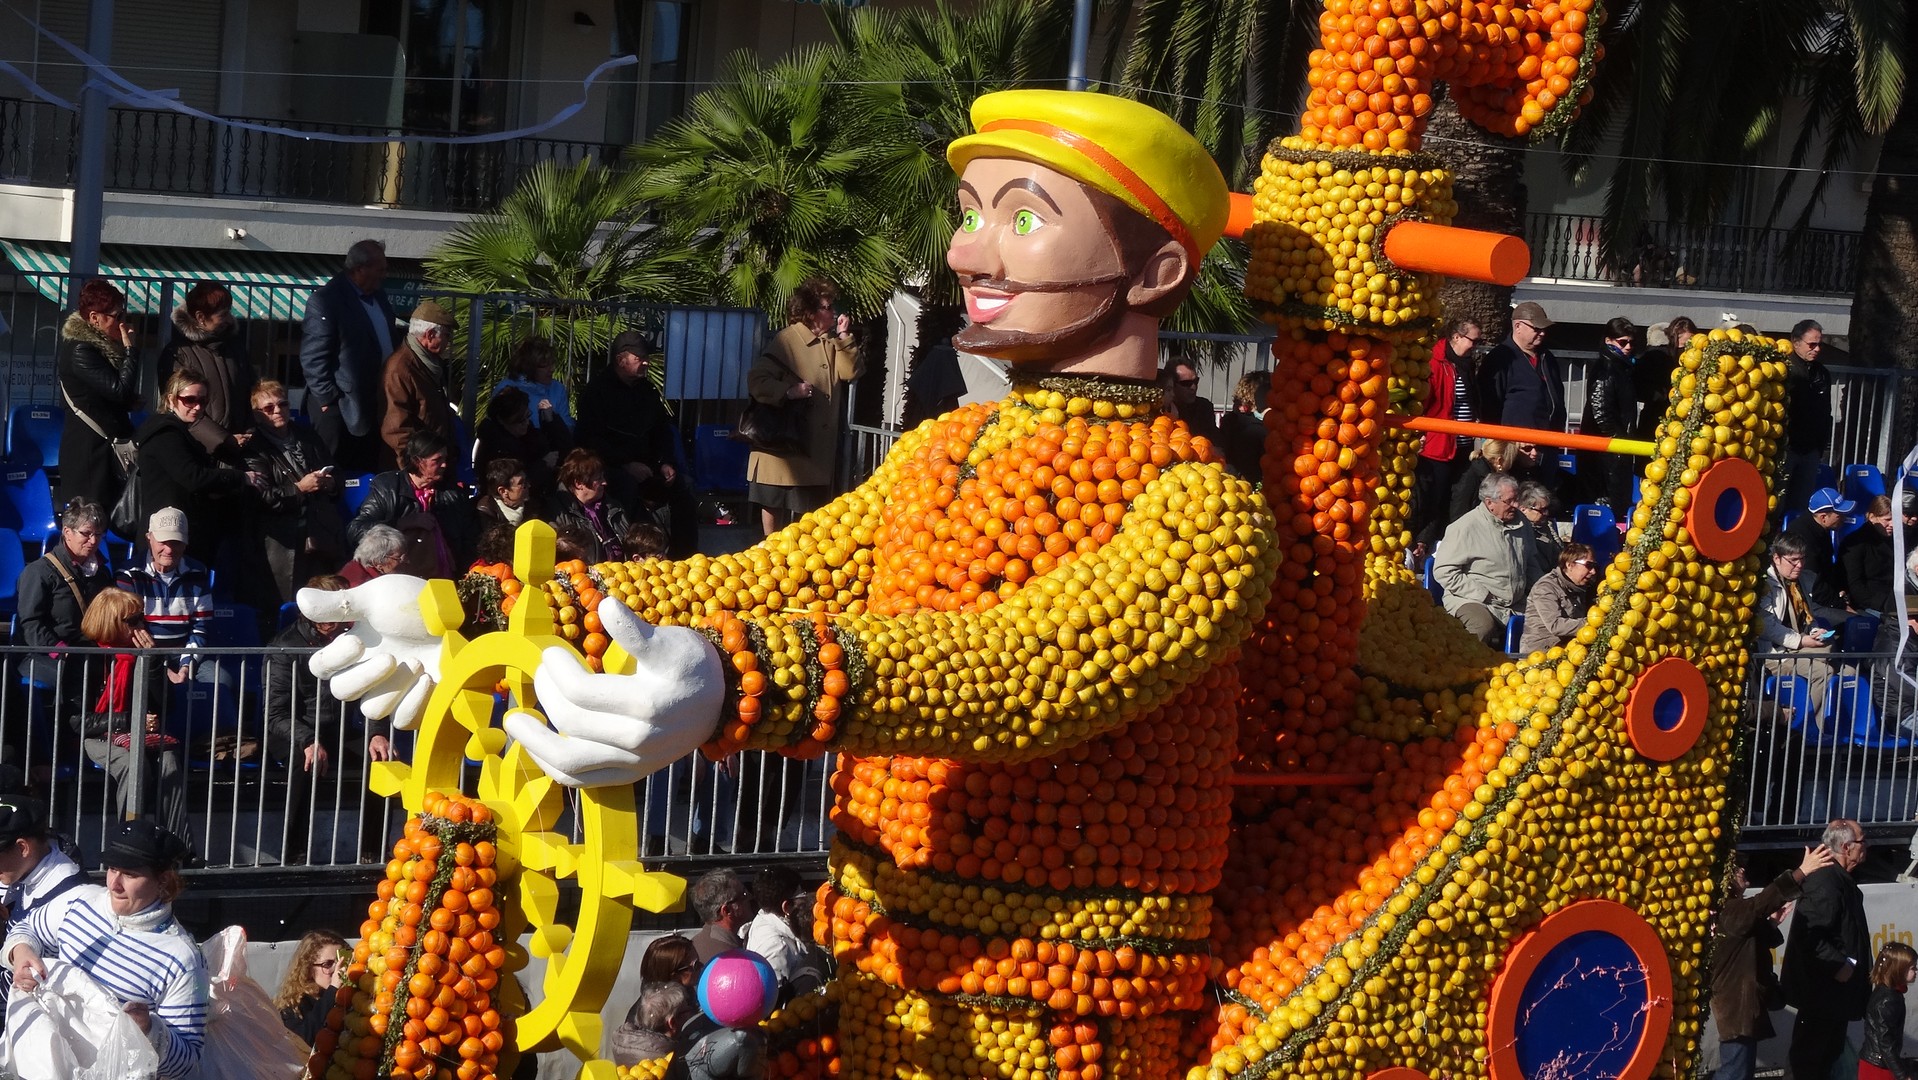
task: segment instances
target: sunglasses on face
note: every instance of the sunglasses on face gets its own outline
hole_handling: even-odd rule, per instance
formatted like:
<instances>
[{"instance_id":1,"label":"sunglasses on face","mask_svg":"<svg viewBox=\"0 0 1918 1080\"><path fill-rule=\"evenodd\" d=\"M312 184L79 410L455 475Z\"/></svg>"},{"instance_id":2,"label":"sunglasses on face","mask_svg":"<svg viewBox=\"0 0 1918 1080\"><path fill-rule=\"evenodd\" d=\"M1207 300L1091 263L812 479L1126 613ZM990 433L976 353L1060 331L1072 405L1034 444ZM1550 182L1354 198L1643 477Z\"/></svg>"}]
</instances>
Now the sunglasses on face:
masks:
<instances>
[{"instance_id":1,"label":"sunglasses on face","mask_svg":"<svg viewBox=\"0 0 1918 1080\"><path fill-rule=\"evenodd\" d=\"M317 961L312 964L313 968L326 971L334 970L337 967L338 959L323 961Z\"/></svg>"},{"instance_id":2,"label":"sunglasses on face","mask_svg":"<svg viewBox=\"0 0 1918 1080\"><path fill-rule=\"evenodd\" d=\"M259 407L260 411L267 413L274 413L287 411L289 404L285 401L272 401L263 403Z\"/></svg>"},{"instance_id":3,"label":"sunglasses on face","mask_svg":"<svg viewBox=\"0 0 1918 1080\"><path fill-rule=\"evenodd\" d=\"M195 395L180 395L175 399L179 404L187 406L199 406L203 404L205 399L203 397Z\"/></svg>"},{"instance_id":4,"label":"sunglasses on face","mask_svg":"<svg viewBox=\"0 0 1918 1080\"><path fill-rule=\"evenodd\" d=\"M1200 382L1196 377L1191 379L1181 379L1177 380L1177 385L1187 388L1196 388Z\"/></svg>"},{"instance_id":5,"label":"sunglasses on face","mask_svg":"<svg viewBox=\"0 0 1918 1080\"><path fill-rule=\"evenodd\" d=\"M135 627L145 625L147 619L142 615L131 615L123 619L123 624L130 627Z\"/></svg>"},{"instance_id":6,"label":"sunglasses on face","mask_svg":"<svg viewBox=\"0 0 1918 1080\"><path fill-rule=\"evenodd\" d=\"M1589 569L1595 569L1595 563L1590 560L1575 560L1572 565Z\"/></svg>"}]
</instances>

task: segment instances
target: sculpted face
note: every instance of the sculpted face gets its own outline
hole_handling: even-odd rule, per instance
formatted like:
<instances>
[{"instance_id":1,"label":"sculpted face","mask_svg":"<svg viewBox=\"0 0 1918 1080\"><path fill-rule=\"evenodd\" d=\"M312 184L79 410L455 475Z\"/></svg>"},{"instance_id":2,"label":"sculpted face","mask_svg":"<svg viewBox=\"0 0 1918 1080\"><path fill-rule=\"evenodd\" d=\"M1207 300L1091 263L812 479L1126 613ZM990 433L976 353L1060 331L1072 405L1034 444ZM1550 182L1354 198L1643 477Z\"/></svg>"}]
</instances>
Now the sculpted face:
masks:
<instances>
[{"instance_id":1,"label":"sculpted face","mask_svg":"<svg viewBox=\"0 0 1918 1080\"><path fill-rule=\"evenodd\" d=\"M1128 267L1116 229L1151 223L1116 200L1044 165L1011 158L977 158L967 165L957 190L962 221L951 242L947 261L961 280L971 324L953 338L958 348L1032 367L1053 368L1096 351L1136 329L1126 325L1136 309L1181 288L1187 275L1183 255L1174 242L1147 258L1143 267ZM1156 328L1156 316L1138 316Z\"/></svg>"}]
</instances>

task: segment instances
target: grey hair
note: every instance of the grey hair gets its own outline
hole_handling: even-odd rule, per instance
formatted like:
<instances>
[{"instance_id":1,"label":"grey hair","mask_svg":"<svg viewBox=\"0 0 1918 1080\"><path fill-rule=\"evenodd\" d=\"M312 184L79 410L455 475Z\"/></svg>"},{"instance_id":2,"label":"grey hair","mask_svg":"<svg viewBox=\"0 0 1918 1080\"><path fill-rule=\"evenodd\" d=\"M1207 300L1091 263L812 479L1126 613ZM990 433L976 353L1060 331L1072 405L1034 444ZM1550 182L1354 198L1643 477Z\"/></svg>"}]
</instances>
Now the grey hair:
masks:
<instances>
[{"instance_id":1,"label":"grey hair","mask_svg":"<svg viewBox=\"0 0 1918 1080\"><path fill-rule=\"evenodd\" d=\"M105 527L108 523L108 514L103 505L96 501L82 497L77 497L67 502L60 515L61 530L78 529L85 526Z\"/></svg>"},{"instance_id":2,"label":"grey hair","mask_svg":"<svg viewBox=\"0 0 1918 1080\"><path fill-rule=\"evenodd\" d=\"M1556 505L1556 498L1549 487L1536 481L1526 481L1519 486L1519 500L1521 505L1528 506L1539 505L1548 511Z\"/></svg>"},{"instance_id":3,"label":"grey hair","mask_svg":"<svg viewBox=\"0 0 1918 1080\"><path fill-rule=\"evenodd\" d=\"M744 892L743 881L731 870L714 870L700 877L693 885L689 897L703 923L710 923L716 920L721 910L728 901Z\"/></svg>"},{"instance_id":4,"label":"grey hair","mask_svg":"<svg viewBox=\"0 0 1918 1080\"><path fill-rule=\"evenodd\" d=\"M418 319L410 319L408 325L408 334L416 338L430 331L443 329L440 323Z\"/></svg>"},{"instance_id":5,"label":"grey hair","mask_svg":"<svg viewBox=\"0 0 1918 1080\"><path fill-rule=\"evenodd\" d=\"M1775 558L1806 555L1808 549L1808 544L1796 534L1784 533L1775 538L1771 543L1770 554Z\"/></svg>"},{"instance_id":6,"label":"grey hair","mask_svg":"<svg viewBox=\"0 0 1918 1080\"><path fill-rule=\"evenodd\" d=\"M406 545L405 535L390 525L375 525L368 529L355 548L354 559L363 566L371 567L376 566L402 554Z\"/></svg>"},{"instance_id":7,"label":"grey hair","mask_svg":"<svg viewBox=\"0 0 1918 1080\"><path fill-rule=\"evenodd\" d=\"M1518 480L1507 472L1495 471L1486 475L1479 484L1477 492L1480 502L1487 502L1499 497L1504 488L1508 486L1517 488Z\"/></svg>"},{"instance_id":8,"label":"grey hair","mask_svg":"<svg viewBox=\"0 0 1918 1080\"><path fill-rule=\"evenodd\" d=\"M385 247L382 241L368 238L357 242L350 247L344 258L344 269L350 273L385 257Z\"/></svg>"},{"instance_id":9,"label":"grey hair","mask_svg":"<svg viewBox=\"0 0 1918 1080\"><path fill-rule=\"evenodd\" d=\"M635 1011L638 1024L643 1029L663 1034L668 1032L669 1024L684 1013L697 1007L697 1000L691 989L676 981L648 983L644 988Z\"/></svg>"},{"instance_id":10,"label":"grey hair","mask_svg":"<svg viewBox=\"0 0 1918 1080\"><path fill-rule=\"evenodd\" d=\"M1864 836L1862 826L1855 820L1841 818L1832 820L1827 826L1821 837L1821 844L1836 853L1855 839L1862 840Z\"/></svg>"}]
</instances>

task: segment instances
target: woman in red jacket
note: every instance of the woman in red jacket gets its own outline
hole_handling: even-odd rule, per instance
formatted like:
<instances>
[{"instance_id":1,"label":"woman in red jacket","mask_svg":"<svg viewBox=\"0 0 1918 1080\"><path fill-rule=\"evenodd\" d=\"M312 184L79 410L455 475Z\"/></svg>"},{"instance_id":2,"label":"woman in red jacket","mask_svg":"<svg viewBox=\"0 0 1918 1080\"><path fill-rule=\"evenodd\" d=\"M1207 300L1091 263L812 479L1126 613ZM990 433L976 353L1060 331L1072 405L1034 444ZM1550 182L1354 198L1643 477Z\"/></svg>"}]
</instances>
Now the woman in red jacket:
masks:
<instances>
[{"instance_id":1,"label":"woman in red jacket","mask_svg":"<svg viewBox=\"0 0 1918 1080\"><path fill-rule=\"evenodd\" d=\"M1459 468L1471 450L1471 438L1446 434L1426 433L1415 472L1415 495L1411 530L1415 540L1414 559L1421 562L1450 522L1446 512ZM1429 394L1424 416L1469 422L1475 418L1470 399L1470 354L1480 339L1480 327L1469 319L1455 322L1444 339L1435 343L1430 364Z\"/></svg>"}]
</instances>

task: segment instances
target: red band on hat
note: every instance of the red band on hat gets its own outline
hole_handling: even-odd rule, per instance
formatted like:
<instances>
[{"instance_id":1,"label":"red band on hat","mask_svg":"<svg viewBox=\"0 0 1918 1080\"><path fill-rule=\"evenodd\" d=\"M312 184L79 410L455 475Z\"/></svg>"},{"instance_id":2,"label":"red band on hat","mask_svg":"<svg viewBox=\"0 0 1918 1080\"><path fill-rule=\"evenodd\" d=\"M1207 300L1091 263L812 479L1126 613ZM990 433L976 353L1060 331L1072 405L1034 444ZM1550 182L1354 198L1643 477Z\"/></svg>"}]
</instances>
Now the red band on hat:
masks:
<instances>
[{"instance_id":1,"label":"red band on hat","mask_svg":"<svg viewBox=\"0 0 1918 1080\"><path fill-rule=\"evenodd\" d=\"M1152 218L1172 235L1188 253L1195 268L1203 256L1186 225L1148 184L1115 156L1090 139L1052 124L1029 119L1002 119L988 122L979 128L980 134L1005 129L1028 131L1060 143L1079 153L1108 174L1146 207Z\"/></svg>"}]
</instances>

